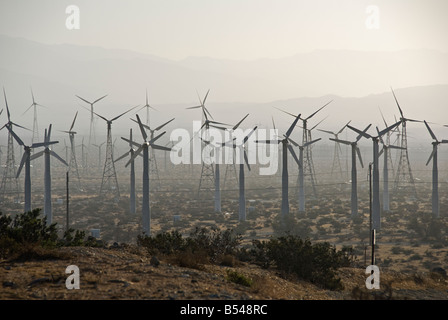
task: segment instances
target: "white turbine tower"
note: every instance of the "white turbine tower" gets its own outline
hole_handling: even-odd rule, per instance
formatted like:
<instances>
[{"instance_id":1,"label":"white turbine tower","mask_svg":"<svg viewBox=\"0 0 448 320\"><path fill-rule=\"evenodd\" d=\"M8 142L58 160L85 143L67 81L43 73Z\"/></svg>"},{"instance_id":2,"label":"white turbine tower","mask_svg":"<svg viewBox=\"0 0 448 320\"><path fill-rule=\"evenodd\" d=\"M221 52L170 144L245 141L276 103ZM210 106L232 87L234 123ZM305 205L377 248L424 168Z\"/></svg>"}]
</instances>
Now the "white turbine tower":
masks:
<instances>
[{"instance_id":1,"label":"white turbine tower","mask_svg":"<svg viewBox=\"0 0 448 320\"><path fill-rule=\"evenodd\" d=\"M134 146L138 146L138 148L126 165L127 166L143 151L143 188L142 211L142 217L143 233L148 236L150 236L151 224L150 210L149 187L149 148L160 149L160 150L171 151L171 149L163 146L155 145L154 142L167 132L165 131L161 133L152 139L148 140L147 134L144 128L138 115L136 115L141 133L144 140L142 144L132 143Z\"/></svg>"},{"instance_id":2,"label":"white turbine tower","mask_svg":"<svg viewBox=\"0 0 448 320\"><path fill-rule=\"evenodd\" d=\"M301 146L290 138L287 139L295 146L299 148L299 161L298 159L299 173L298 179L299 185L298 199L299 207L299 212L305 212L305 193L304 172L304 167L303 163L304 159L304 150L309 146L312 144L321 140L321 138L320 138L310 141L307 142Z\"/></svg>"},{"instance_id":3,"label":"white turbine tower","mask_svg":"<svg viewBox=\"0 0 448 320\"><path fill-rule=\"evenodd\" d=\"M398 122L379 132L378 131L378 136L372 136L349 125L348 127L359 134L369 139L372 139L373 145L373 179L372 202L372 230L379 230L381 225L380 206L380 201L379 174L379 164L378 166L379 158L379 138L397 126L402 122L400 121Z\"/></svg>"},{"instance_id":4,"label":"white turbine tower","mask_svg":"<svg viewBox=\"0 0 448 320\"><path fill-rule=\"evenodd\" d=\"M43 105L36 103L33 92L32 88L31 87L32 103L22 115L23 115L27 112L33 107L33 121L32 142L33 144L36 139L39 139L38 127L37 114L37 106L44 107Z\"/></svg>"},{"instance_id":5,"label":"white turbine tower","mask_svg":"<svg viewBox=\"0 0 448 320\"><path fill-rule=\"evenodd\" d=\"M249 133L249 134L245 136L241 143L237 144L236 145L235 140L233 140L223 143L223 147L225 145L229 147L232 147L239 150L239 221L246 221L246 211L245 188L245 179L244 164L245 162L250 172L250 166L248 160L247 154L245 149L246 143L251 135L254 133L258 126L255 126Z\"/></svg>"},{"instance_id":6,"label":"white turbine tower","mask_svg":"<svg viewBox=\"0 0 448 320\"><path fill-rule=\"evenodd\" d=\"M351 184L352 188L351 193L351 214L352 218L358 217L358 202L357 189L358 191L357 184L357 162L356 158L358 157L362 168L364 168L363 164L360 150L358 146L358 141L363 137L360 133L354 142L348 141L331 138L329 139L340 143L352 146L351 147L351 159L352 163L351 172ZM370 123L363 131L365 133L371 127Z\"/></svg>"},{"instance_id":7,"label":"white turbine tower","mask_svg":"<svg viewBox=\"0 0 448 320\"><path fill-rule=\"evenodd\" d=\"M33 160L43 155L44 155L44 161L45 165L44 174L44 182L45 186L44 195L44 214L46 218L47 225L50 225L52 222L52 215L51 192L51 176L50 159L50 155L54 157L60 161L67 166L69 165L58 155L54 151L50 149L50 145L53 144L58 143L58 141L50 141L51 133L51 129L52 125L50 124L48 129L49 130L45 129L44 141L43 145L45 148L44 150L36 153L31 156L30 160Z\"/></svg>"},{"instance_id":8,"label":"white turbine tower","mask_svg":"<svg viewBox=\"0 0 448 320\"><path fill-rule=\"evenodd\" d=\"M55 141L47 143L43 142L44 143L34 143L30 146L25 145L24 143L17 135L12 129L8 124L7 128L11 134L18 143L20 145L24 147L24 152L17 172L16 179L20 176L23 166L25 166L25 170L24 193L24 209L26 213L32 210L31 205L31 176L30 172L31 164L30 166L31 156L31 149L35 148L56 143L58 143Z\"/></svg>"},{"instance_id":9,"label":"white turbine tower","mask_svg":"<svg viewBox=\"0 0 448 320\"><path fill-rule=\"evenodd\" d=\"M96 143L95 133L94 122L94 104L98 102L107 96L107 95L101 97L92 102L89 101L77 95L76 94L77 97L85 102L90 105L90 111L91 115L90 124L89 138L88 145L89 147L92 143L92 133L93 135L93 143Z\"/></svg>"},{"instance_id":10,"label":"white turbine tower","mask_svg":"<svg viewBox=\"0 0 448 320\"><path fill-rule=\"evenodd\" d=\"M282 216L289 214L289 197L288 193L289 189L288 165L287 161L288 157L288 150L289 150L297 164L299 164L299 160L296 155L292 147L289 143L288 139L301 116L299 113L294 121L285 134L283 139L271 140L256 140L256 143L263 143L272 144L276 143L277 144L282 143L282 199L281 210Z\"/></svg>"},{"instance_id":11,"label":"white turbine tower","mask_svg":"<svg viewBox=\"0 0 448 320\"><path fill-rule=\"evenodd\" d=\"M390 209L389 185L389 169L388 164L390 161L390 153L389 149L393 149L404 150L405 148L397 146L391 144L386 142L385 143L381 136L380 139L381 144L382 142L383 147L381 151L379 152L379 156L381 156L384 152L383 167L383 210L385 211L389 211ZM378 132L378 127L377 130Z\"/></svg>"},{"instance_id":12,"label":"white turbine tower","mask_svg":"<svg viewBox=\"0 0 448 320\"><path fill-rule=\"evenodd\" d=\"M146 125L149 126L150 124L150 120L149 113L150 109L157 110L154 107L149 104L148 99L148 92L146 89L146 102L144 106L143 106L138 110L136 111L138 112L144 108L146 108Z\"/></svg>"},{"instance_id":13,"label":"white turbine tower","mask_svg":"<svg viewBox=\"0 0 448 320\"><path fill-rule=\"evenodd\" d=\"M443 140L439 141L431 129L426 121L424 121L425 124L433 140L432 144L433 146L433 150L426 164L427 166L432 159L433 163L432 176L432 212L435 217L439 217L439 204L438 181L438 148L439 144L444 143L448 143L448 140Z\"/></svg>"}]
</instances>

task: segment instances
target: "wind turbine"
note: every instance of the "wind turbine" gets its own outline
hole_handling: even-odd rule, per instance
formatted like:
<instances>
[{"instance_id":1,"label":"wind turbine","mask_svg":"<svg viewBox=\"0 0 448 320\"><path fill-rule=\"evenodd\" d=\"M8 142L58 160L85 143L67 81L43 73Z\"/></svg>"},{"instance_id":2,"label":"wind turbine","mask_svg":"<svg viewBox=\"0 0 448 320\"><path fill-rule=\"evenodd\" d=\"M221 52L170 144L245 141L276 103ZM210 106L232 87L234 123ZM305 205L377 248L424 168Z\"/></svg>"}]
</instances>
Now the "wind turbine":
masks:
<instances>
[{"instance_id":1,"label":"wind turbine","mask_svg":"<svg viewBox=\"0 0 448 320\"><path fill-rule=\"evenodd\" d=\"M229 168L230 163L232 164L236 180L238 184L238 176L236 172L235 150L237 149L233 148L232 153L232 158L231 160L227 158L228 161L226 166L226 170L224 178L224 187L225 187L227 179ZM229 137L233 136L234 131L238 128L243 121L250 115L248 114L245 116L237 123L230 129L227 130L228 133L229 131Z\"/></svg>"},{"instance_id":2,"label":"wind turbine","mask_svg":"<svg viewBox=\"0 0 448 320\"><path fill-rule=\"evenodd\" d=\"M90 105L90 110L91 116L90 125L89 138L88 145L90 146L92 142L92 133L93 135L93 142L96 143L95 135L94 120L94 104L98 102L107 96L107 95L101 97L92 102L89 101L77 95L76 94L77 97L85 102Z\"/></svg>"},{"instance_id":3,"label":"wind turbine","mask_svg":"<svg viewBox=\"0 0 448 320\"><path fill-rule=\"evenodd\" d=\"M115 117L111 119L108 119L94 112L93 113L102 119L107 122L107 129L106 152L106 157L103 172L102 182L100 190L100 195L102 192L106 184L110 183L110 180L113 179L114 185L110 188L116 193L117 199L120 196L118 182L114 163L113 158L113 151L112 138L111 127L113 122L132 110L137 107L133 107Z\"/></svg>"},{"instance_id":4,"label":"wind turbine","mask_svg":"<svg viewBox=\"0 0 448 320\"><path fill-rule=\"evenodd\" d=\"M146 108L146 125L149 126L150 124L149 118L150 120L149 113L150 109L157 111L156 109L149 104L148 99L148 92L146 89L146 104L136 111L138 112L144 108Z\"/></svg>"},{"instance_id":5,"label":"wind turbine","mask_svg":"<svg viewBox=\"0 0 448 320\"><path fill-rule=\"evenodd\" d=\"M439 144L444 143L448 143L448 140L443 140L439 141L431 129L426 121L424 121L425 124L433 140L432 144L433 146L433 150L426 164L426 167L432 159L433 163L432 176L432 212L434 216L439 217L439 205L438 182L438 148Z\"/></svg>"},{"instance_id":6,"label":"wind turbine","mask_svg":"<svg viewBox=\"0 0 448 320\"><path fill-rule=\"evenodd\" d=\"M379 152L379 156L381 156L384 151L383 170L383 211L389 211L390 209L389 184L389 173L388 164L390 160L390 154L389 149L393 149L404 150L404 148L399 146L391 145L390 143L386 142L383 141L382 137L380 137L380 142L382 143L383 147L381 151ZM378 127L377 130L378 132Z\"/></svg>"},{"instance_id":7,"label":"wind turbine","mask_svg":"<svg viewBox=\"0 0 448 320\"><path fill-rule=\"evenodd\" d=\"M358 213L358 207L357 184L357 162L356 158L358 157L360 163L362 168L364 168L363 164L360 150L358 146L358 141L363 137L360 133L354 142L343 140L331 138L329 139L333 141L351 146L351 156L352 160L351 177L352 190L351 191L351 214L352 218L357 217ZM370 128L371 124L369 124L363 131L364 133Z\"/></svg>"},{"instance_id":8,"label":"wind turbine","mask_svg":"<svg viewBox=\"0 0 448 320\"><path fill-rule=\"evenodd\" d=\"M1 183L0 190L2 193L4 195L10 192L11 194L19 192L19 187L18 182L16 176L16 169L14 151L14 142L13 136L9 129L8 132L7 158L6 162L5 169L3 173L3 177ZM28 130L27 128L23 127L12 121L6 96L5 89L3 89L8 121L0 130L6 127L11 129L15 126L24 129Z\"/></svg>"},{"instance_id":9,"label":"wind turbine","mask_svg":"<svg viewBox=\"0 0 448 320\"><path fill-rule=\"evenodd\" d=\"M203 100L200 99L199 95L198 93L198 97L200 104L201 105L185 108L188 109L192 109L201 108L203 112L209 115L212 120L213 118L208 110L205 106L205 102L209 93L210 89L209 89L206 94Z\"/></svg>"},{"instance_id":10,"label":"wind turbine","mask_svg":"<svg viewBox=\"0 0 448 320\"><path fill-rule=\"evenodd\" d=\"M159 186L160 188L160 181L158 169L155 152L153 149L151 153L150 151L149 159L150 163L150 171L151 175L155 175L155 179L153 179L157 184L155 188L158 189ZM144 128L146 128L150 133L149 137L150 139L154 138L155 133L160 130L175 119L176 118L172 118L172 119L153 129L148 125L146 125L142 124ZM137 122L136 120L132 119L131 118L132 121Z\"/></svg>"},{"instance_id":11,"label":"wind turbine","mask_svg":"<svg viewBox=\"0 0 448 320\"><path fill-rule=\"evenodd\" d=\"M317 182L316 180L313 161L312 156L311 148L307 147L305 151L304 157L304 161L302 164L304 167L304 173L309 176L312 186L314 195L317 196L316 186ZM305 118L300 118L302 121L303 134L302 135L302 145L304 145L308 142L312 140L311 134L311 130L316 128L308 129L308 121L313 117L320 111L333 101L332 99L307 117ZM294 117L297 116L286 111L280 110Z\"/></svg>"},{"instance_id":12,"label":"wind turbine","mask_svg":"<svg viewBox=\"0 0 448 320\"><path fill-rule=\"evenodd\" d=\"M77 177L78 183L78 189L81 190L81 186L80 179L77 162L75 148L75 144L74 137L77 132L73 131L73 129L77 116L78 112L76 112L70 128L68 131L61 131L69 134L70 144L70 158L68 171L74 170Z\"/></svg>"},{"instance_id":13,"label":"wind turbine","mask_svg":"<svg viewBox=\"0 0 448 320\"><path fill-rule=\"evenodd\" d=\"M135 184L135 168L134 161L135 160L131 160L130 165L131 165L130 174L130 213L135 215L136 211L136 205ZM130 133L129 140L125 140L129 143L130 150L128 151L114 161L116 162L130 155L132 159L132 157L135 151L133 148L133 146L132 129L130 129Z\"/></svg>"},{"instance_id":14,"label":"wind turbine","mask_svg":"<svg viewBox=\"0 0 448 320\"><path fill-rule=\"evenodd\" d=\"M44 212L46 219L47 225L50 225L52 222L52 215L51 192L51 178L50 159L50 155L54 157L60 161L67 166L69 165L64 160L52 150L50 149L50 145L53 144L58 143L58 141L50 141L52 124L49 124L48 132L46 128L45 130L43 147L44 145L45 149L34 154L30 158L30 160L33 160L40 157L40 156L44 155L44 161L45 165L44 174L44 183L45 187L44 194Z\"/></svg>"},{"instance_id":15,"label":"wind turbine","mask_svg":"<svg viewBox=\"0 0 448 320\"><path fill-rule=\"evenodd\" d=\"M24 147L24 152L17 173L16 178L19 177L23 167L25 164L25 170L24 193L25 191L24 197L25 201L24 202L24 208L25 212L31 211L31 176L30 172L31 150L38 147L45 146L47 143L43 142L39 143L33 143L29 146L25 145L24 143L17 135L12 129L11 126L6 126L10 133L18 143L20 145ZM53 144L58 142L54 141L53 142L49 142L48 145Z\"/></svg>"},{"instance_id":16,"label":"wind turbine","mask_svg":"<svg viewBox=\"0 0 448 320\"><path fill-rule=\"evenodd\" d=\"M372 204L372 230L379 230L381 217L380 216L380 204L379 191L380 193L379 184L379 164L378 166L379 158L379 138L397 126L402 122L400 121L383 130L378 132L378 136L372 136L349 125L347 127L356 132L362 136L372 140L373 144L373 181Z\"/></svg>"},{"instance_id":17,"label":"wind turbine","mask_svg":"<svg viewBox=\"0 0 448 320\"><path fill-rule=\"evenodd\" d=\"M136 158L136 156L143 152L143 188L142 211L142 217L143 233L150 237L150 220L151 220L150 216L149 189L149 172L148 168L149 156L149 148L160 149L160 150L171 151L171 149L163 146L155 145L154 142L167 132L165 131L161 133L152 139L148 140L148 137L139 117L138 114L136 115L141 133L144 140L142 144L138 144L134 142L132 142L133 145L138 147L137 151L132 155L131 159L127 162L126 167ZM123 140L128 141L122 137Z\"/></svg>"},{"instance_id":18,"label":"wind turbine","mask_svg":"<svg viewBox=\"0 0 448 320\"><path fill-rule=\"evenodd\" d=\"M310 145L321 140L321 138L316 139L308 142L301 146L290 138L288 138L291 143L295 146L299 148L299 160L298 158L299 174L298 179L299 191L298 196L299 194L298 200L299 206L299 212L305 212L305 188L304 179L303 160L304 150Z\"/></svg>"},{"instance_id":19,"label":"wind turbine","mask_svg":"<svg viewBox=\"0 0 448 320\"><path fill-rule=\"evenodd\" d=\"M415 184L410 165L407 144L407 122L421 122L423 121L405 118L402 110L399 104L396 96L392 88L391 88L393 95L401 116L400 118L402 130L401 128L401 147L404 148L401 152L397 170L394 189L398 189L401 182L407 182L412 184L413 192L414 196L416 196L416 191Z\"/></svg>"},{"instance_id":20,"label":"wind turbine","mask_svg":"<svg viewBox=\"0 0 448 320\"><path fill-rule=\"evenodd\" d=\"M289 214L289 208L288 189L289 185L288 174L288 165L287 161L288 157L288 150L292 155L297 164L299 164L299 160L296 155L292 147L289 143L289 139L288 139L301 116L299 113L294 121L285 134L282 139L272 140L256 140L257 143L265 143L269 144L276 143L282 143L282 201L281 210L282 216Z\"/></svg>"},{"instance_id":21,"label":"wind turbine","mask_svg":"<svg viewBox=\"0 0 448 320\"><path fill-rule=\"evenodd\" d=\"M255 131L258 127L256 125L244 138L240 144L236 144L234 140L223 143L223 145L230 146L234 148L239 150L239 221L246 221L246 210L245 189L245 179L244 164L245 162L250 172L250 166L248 160L247 154L245 149L245 145L249 138Z\"/></svg>"},{"instance_id":22,"label":"wind turbine","mask_svg":"<svg viewBox=\"0 0 448 320\"><path fill-rule=\"evenodd\" d=\"M32 143L34 143L35 139L39 139L38 127L37 116L37 106L46 107L42 105L37 103L36 103L33 92L32 88L31 87L32 103L25 111L22 115L23 115L27 112L33 107L34 107L33 124Z\"/></svg>"},{"instance_id":23,"label":"wind turbine","mask_svg":"<svg viewBox=\"0 0 448 320\"><path fill-rule=\"evenodd\" d=\"M316 130L326 133L330 134L334 136L334 139L330 139L330 140L335 141L334 152L332 168L331 172L331 176L333 176L334 171L337 165L339 168L341 178L343 177L341 164L339 154L340 156L341 148L339 142L336 141L339 140L339 136L351 121L351 119L347 124L342 127L339 131L335 132L326 130L318 129Z\"/></svg>"}]
</instances>

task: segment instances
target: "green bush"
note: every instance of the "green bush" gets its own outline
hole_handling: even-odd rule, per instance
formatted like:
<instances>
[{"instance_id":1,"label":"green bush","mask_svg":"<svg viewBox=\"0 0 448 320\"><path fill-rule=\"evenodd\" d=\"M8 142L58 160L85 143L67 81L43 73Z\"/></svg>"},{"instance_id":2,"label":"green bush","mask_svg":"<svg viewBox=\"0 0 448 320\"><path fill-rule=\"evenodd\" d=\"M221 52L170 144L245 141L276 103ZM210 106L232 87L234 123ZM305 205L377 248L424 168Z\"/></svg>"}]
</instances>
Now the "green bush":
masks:
<instances>
[{"instance_id":1,"label":"green bush","mask_svg":"<svg viewBox=\"0 0 448 320\"><path fill-rule=\"evenodd\" d=\"M265 267L273 266L279 270L288 274L294 274L303 279L331 290L337 290L344 289L340 279L336 277L336 271L339 267L348 266L352 263L352 252L351 248L344 248L339 252L327 242L312 244L308 238L304 240L298 236L289 235L277 238L272 238L268 241L262 242L258 241L254 241L252 252L255 262Z\"/></svg>"},{"instance_id":2,"label":"green bush","mask_svg":"<svg viewBox=\"0 0 448 320\"><path fill-rule=\"evenodd\" d=\"M15 256L25 259L58 257L54 253L47 251L62 246L87 245L92 246L97 243L94 241L84 240L85 233L77 230L70 229L65 233L63 238L59 240L57 232L57 223L47 225L45 217L41 217L41 209L38 208L31 211L16 215L14 218L4 215L0 211L0 257L5 258Z\"/></svg>"}]
</instances>

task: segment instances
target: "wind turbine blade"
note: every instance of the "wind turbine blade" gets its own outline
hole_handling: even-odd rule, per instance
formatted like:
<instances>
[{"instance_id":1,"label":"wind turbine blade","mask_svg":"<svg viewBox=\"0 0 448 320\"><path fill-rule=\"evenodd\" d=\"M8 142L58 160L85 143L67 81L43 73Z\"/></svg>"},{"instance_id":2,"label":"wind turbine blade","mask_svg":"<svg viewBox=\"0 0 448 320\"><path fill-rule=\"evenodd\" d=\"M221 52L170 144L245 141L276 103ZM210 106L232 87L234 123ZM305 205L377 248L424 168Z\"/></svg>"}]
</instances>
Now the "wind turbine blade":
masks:
<instances>
[{"instance_id":1,"label":"wind turbine blade","mask_svg":"<svg viewBox=\"0 0 448 320\"><path fill-rule=\"evenodd\" d=\"M8 105L5 91L4 87L3 86L3 90L5 102L7 111L8 123L10 120L10 114Z\"/></svg>"},{"instance_id":2,"label":"wind turbine blade","mask_svg":"<svg viewBox=\"0 0 448 320\"><path fill-rule=\"evenodd\" d=\"M404 116L401 108L395 94L393 89L391 88L393 95L397 105L402 118L404 118Z\"/></svg>"},{"instance_id":3,"label":"wind turbine blade","mask_svg":"<svg viewBox=\"0 0 448 320\"><path fill-rule=\"evenodd\" d=\"M209 93L210 89L209 89L206 94L203 101L202 102L202 106L206 105L205 104L205 102Z\"/></svg>"},{"instance_id":4,"label":"wind turbine blade","mask_svg":"<svg viewBox=\"0 0 448 320\"><path fill-rule=\"evenodd\" d=\"M34 105L35 104L31 104L31 106L26 109L25 112L22 113L23 116L27 111L28 113L29 109L31 109Z\"/></svg>"},{"instance_id":5,"label":"wind turbine blade","mask_svg":"<svg viewBox=\"0 0 448 320\"><path fill-rule=\"evenodd\" d=\"M385 127L389 127L388 126L385 119L380 107L378 107L379 110L382 118L385 125Z\"/></svg>"},{"instance_id":6,"label":"wind turbine blade","mask_svg":"<svg viewBox=\"0 0 448 320\"><path fill-rule=\"evenodd\" d=\"M394 124L388 127L380 132L379 131L379 136L382 136L383 135L394 128L400 124L401 124L401 121L399 121Z\"/></svg>"},{"instance_id":7,"label":"wind turbine blade","mask_svg":"<svg viewBox=\"0 0 448 320\"><path fill-rule=\"evenodd\" d=\"M314 140L309 142L308 142L304 144L304 147L306 147L322 139L320 138Z\"/></svg>"},{"instance_id":8,"label":"wind turbine blade","mask_svg":"<svg viewBox=\"0 0 448 320\"><path fill-rule=\"evenodd\" d=\"M92 110L93 114L94 114L101 118L107 122L109 122L107 121L109 120L104 117L100 115L93 111Z\"/></svg>"},{"instance_id":9,"label":"wind turbine blade","mask_svg":"<svg viewBox=\"0 0 448 320\"><path fill-rule=\"evenodd\" d=\"M288 141L292 143L294 146L299 147L299 144L290 138L289 137L287 138L285 137Z\"/></svg>"},{"instance_id":10,"label":"wind turbine blade","mask_svg":"<svg viewBox=\"0 0 448 320\"><path fill-rule=\"evenodd\" d=\"M362 135L360 133L356 139L356 143L357 142L364 136ZM370 128L371 124L369 124L363 131L365 134L366 132L369 128Z\"/></svg>"},{"instance_id":11,"label":"wind turbine blade","mask_svg":"<svg viewBox=\"0 0 448 320\"><path fill-rule=\"evenodd\" d=\"M127 152L115 160L113 161L116 162L126 157L127 157L130 152L129 150L128 152Z\"/></svg>"},{"instance_id":12,"label":"wind turbine blade","mask_svg":"<svg viewBox=\"0 0 448 320\"><path fill-rule=\"evenodd\" d=\"M378 156L379 157L383 154L384 150L384 147L379 151Z\"/></svg>"},{"instance_id":13,"label":"wind turbine blade","mask_svg":"<svg viewBox=\"0 0 448 320\"><path fill-rule=\"evenodd\" d=\"M50 150L50 154L60 161L67 166L68 166L67 162L58 155L52 150Z\"/></svg>"},{"instance_id":14,"label":"wind turbine blade","mask_svg":"<svg viewBox=\"0 0 448 320\"><path fill-rule=\"evenodd\" d=\"M300 118L301 114L300 114L296 116L296 118L286 133L286 137L289 137L293 130L296 125L296 124Z\"/></svg>"},{"instance_id":15,"label":"wind turbine blade","mask_svg":"<svg viewBox=\"0 0 448 320\"><path fill-rule=\"evenodd\" d=\"M74 118L71 126L69 131L72 131L73 128L77 117L78 111L77 111Z\"/></svg>"},{"instance_id":16,"label":"wind turbine blade","mask_svg":"<svg viewBox=\"0 0 448 320\"><path fill-rule=\"evenodd\" d=\"M387 147L391 149L406 150L406 148L394 145L390 145Z\"/></svg>"},{"instance_id":17,"label":"wind turbine blade","mask_svg":"<svg viewBox=\"0 0 448 320\"><path fill-rule=\"evenodd\" d=\"M94 101L92 104L94 104L99 101L106 97L108 95L104 95L106 96L103 96L100 98Z\"/></svg>"},{"instance_id":18,"label":"wind turbine blade","mask_svg":"<svg viewBox=\"0 0 448 320\"><path fill-rule=\"evenodd\" d=\"M332 100L330 101L316 111L305 119L306 120L310 119L312 117L325 107L330 103L334 100Z\"/></svg>"},{"instance_id":19,"label":"wind turbine blade","mask_svg":"<svg viewBox=\"0 0 448 320\"><path fill-rule=\"evenodd\" d=\"M151 131L151 128L147 125L142 123L142 126L147 129ZM131 118L131 120L138 124L138 120L137 122L136 120Z\"/></svg>"},{"instance_id":20,"label":"wind turbine blade","mask_svg":"<svg viewBox=\"0 0 448 320\"><path fill-rule=\"evenodd\" d=\"M167 147L153 144L151 144L151 147L155 149L167 151L171 151L172 149Z\"/></svg>"},{"instance_id":21,"label":"wind turbine blade","mask_svg":"<svg viewBox=\"0 0 448 320\"><path fill-rule=\"evenodd\" d=\"M191 107L187 107L186 109L193 109L200 108L203 106L195 106Z\"/></svg>"},{"instance_id":22,"label":"wind turbine blade","mask_svg":"<svg viewBox=\"0 0 448 320\"><path fill-rule=\"evenodd\" d=\"M335 135L335 133L330 131L320 129L316 129L319 131L330 134Z\"/></svg>"},{"instance_id":23,"label":"wind turbine blade","mask_svg":"<svg viewBox=\"0 0 448 320\"><path fill-rule=\"evenodd\" d=\"M433 150L426 164L427 166L433 157L436 151L436 149L433 149Z\"/></svg>"},{"instance_id":24,"label":"wind turbine blade","mask_svg":"<svg viewBox=\"0 0 448 320\"><path fill-rule=\"evenodd\" d=\"M9 125L7 127L8 130L14 138L19 144L19 145L23 146L24 144L22 140L15 134Z\"/></svg>"},{"instance_id":25,"label":"wind turbine blade","mask_svg":"<svg viewBox=\"0 0 448 320\"><path fill-rule=\"evenodd\" d=\"M23 154L19 167L17 172L16 177L17 179L20 175L21 171L23 167L27 156L27 152L25 151Z\"/></svg>"},{"instance_id":26,"label":"wind turbine blade","mask_svg":"<svg viewBox=\"0 0 448 320\"><path fill-rule=\"evenodd\" d=\"M36 148L45 146L55 144L59 142L57 141L53 141L49 142L43 142L33 143L31 146L31 148Z\"/></svg>"},{"instance_id":27,"label":"wind turbine blade","mask_svg":"<svg viewBox=\"0 0 448 320\"><path fill-rule=\"evenodd\" d=\"M77 95L75 96L87 103L91 105L92 103L81 97Z\"/></svg>"},{"instance_id":28,"label":"wind turbine blade","mask_svg":"<svg viewBox=\"0 0 448 320\"><path fill-rule=\"evenodd\" d=\"M255 126L252 130L243 140L243 144L246 143L250 136L254 133L257 128L257 126Z\"/></svg>"},{"instance_id":29,"label":"wind turbine blade","mask_svg":"<svg viewBox=\"0 0 448 320\"><path fill-rule=\"evenodd\" d=\"M311 131L314 129L320 124L327 118L328 118L328 116L323 119L310 129L308 130Z\"/></svg>"},{"instance_id":30,"label":"wind turbine blade","mask_svg":"<svg viewBox=\"0 0 448 320\"><path fill-rule=\"evenodd\" d=\"M294 117L297 117L297 115L295 115L289 112L283 110L276 107L273 107L276 109L285 113Z\"/></svg>"},{"instance_id":31,"label":"wind turbine blade","mask_svg":"<svg viewBox=\"0 0 448 320\"><path fill-rule=\"evenodd\" d=\"M40 151L36 153L33 154L30 158L30 160L33 160L43 155L44 154L44 150Z\"/></svg>"},{"instance_id":32,"label":"wind turbine blade","mask_svg":"<svg viewBox=\"0 0 448 320\"><path fill-rule=\"evenodd\" d=\"M432 138L436 141L438 141L435 135L431 129L425 119L424 122Z\"/></svg>"},{"instance_id":33,"label":"wind turbine blade","mask_svg":"<svg viewBox=\"0 0 448 320\"><path fill-rule=\"evenodd\" d=\"M349 125L347 125L347 127L356 132L361 136L368 138L372 138L372 136L368 134L364 131L360 131L360 130Z\"/></svg>"},{"instance_id":34,"label":"wind turbine blade","mask_svg":"<svg viewBox=\"0 0 448 320\"><path fill-rule=\"evenodd\" d=\"M111 121L112 122L116 120L125 114L136 108L138 106L135 106L131 108L119 115L113 118Z\"/></svg>"},{"instance_id":35,"label":"wind turbine blade","mask_svg":"<svg viewBox=\"0 0 448 320\"><path fill-rule=\"evenodd\" d=\"M361 155L360 149L356 146L355 149L357 154L362 168L364 168L364 167Z\"/></svg>"},{"instance_id":36,"label":"wind turbine blade","mask_svg":"<svg viewBox=\"0 0 448 320\"><path fill-rule=\"evenodd\" d=\"M134 145L134 146L138 147L141 145L137 143L126 138L122 137L121 138L121 139L129 143L130 144Z\"/></svg>"},{"instance_id":37,"label":"wind turbine blade","mask_svg":"<svg viewBox=\"0 0 448 320\"><path fill-rule=\"evenodd\" d=\"M31 130L18 124L14 122L10 121L9 123L13 124L15 126L28 131L32 131Z\"/></svg>"},{"instance_id":38,"label":"wind turbine blade","mask_svg":"<svg viewBox=\"0 0 448 320\"><path fill-rule=\"evenodd\" d=\"M161 133L160 134L149 141L149 144L151 144L155 142L157 140L163 135L167 132L165 131Z\"/></svg>"},{"instance_id":39,"label":"wind turbine blade","mask_svg":"<svg viewBox=\"0 0 448 320\"><path fill-rule=\"evenodd\" d=\"M349 141L342 140L331 138L328 139L336 142L339 143L341 143L346 145L350 145L353 144Z\"/></svg>"},{"instance_id":40,"label":"wind turbine blade","mask_svg":"<svg viewBox=\"0 0 448 320\"><path fill-rule=\"evenodd\" d=\"M142 135L145 141L147 140L147 136L146 132L143 127L142 123L139 116L138 117L138 113L136 116L138 121L139 127Z\"/></svg>"},{"instance_id":41,"label":"wind turbine blade","mask_svg":"<svg viewBox=\"0 0 448 320\"><path fill-rule=\"evenodd\" d=\"M346 125L343 126L345 127L343 127L339 130L337 134L343 133L342 132L347 126L347 125L351 123L351 119Z\"/></svg>"},{"instance_id":42,"label":"wind turbine blade","mask_svg":"<svg viewBox=\"0 0 448 320\"><path fill-rule=\"evenodd\" d=\"M249 115L248 113L244 118L237 123L232 129L232 130L236 130L239 126Z\"/></svg>"},{"instance_id":43,"label":"wind turbine blade","mask_svg":"<svg viewBox=\"0 0 448 320\"><path fill-rule=\"evenodd\" d=\"M288 146L287 147L293 157L295 161L298 165L300 168L301 166L301 164L292 146L288 144Z\"/></svg>"},{"instance_id":44,"label":"wind turbine blade","mask_svg":"<svg viewBox=\"0 0 448 320\"><path fill-rule=\"evenodd\" d=\"M448 143L448 140L442 140L441 143Z\"/></svg>"},{"instance_id":45,"label":"wind turbine blade","mask_svg":"<svg viewBox=\"0 0 448 320\"><path fill-rule=\"evenodd\" d=\"M157 131L164 127L166 125L174 120L176 118L174 118L170 120L156 128L153 130Z\"/></svg>"}]
</instances>

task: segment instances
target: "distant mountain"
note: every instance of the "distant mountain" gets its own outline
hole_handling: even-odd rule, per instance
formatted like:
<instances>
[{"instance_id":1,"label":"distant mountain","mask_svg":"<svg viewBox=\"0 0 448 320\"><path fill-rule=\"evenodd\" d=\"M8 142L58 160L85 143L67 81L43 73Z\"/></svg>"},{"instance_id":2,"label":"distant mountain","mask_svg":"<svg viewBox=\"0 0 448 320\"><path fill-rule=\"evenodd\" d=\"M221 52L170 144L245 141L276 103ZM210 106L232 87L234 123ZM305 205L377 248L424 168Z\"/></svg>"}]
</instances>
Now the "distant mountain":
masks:
<instances>
[{"instance_id":1,"label":"distant mountain","mask_svg":"<svg viewBox=\"0 0 448 320\"><path fill-rule=\"evenodd\" d=\"M229 123L235 123L245 115L251 113L244 125L263 124L271 127L273 116L280 129L290 123L291 117L272 107L277 107L293 113L310 114L329 100L334 101L312 119L314 124L327 117L321 126L334 131L349 120L362 127L366 123L382 124L379 107L390 124L399 114L389 87L394 88L406 115L410 117L448 124L447 102L448 98L448 54L429 50L389 52L330 51L322 50L279 59L262 59L251 61L222 60L202 57L191 57L178 62L132 51L65 44L50 45L19 38L0 36L0 84L5 88L13 114L32 125L32 114L21 115L31 103L30 87L32 87L37 101L50 107L40 112L44 122L56 122L60 129L69 125L76 111L81 109L79 127L88 128L88 113L79 106L86 106L76 95L92 100L108 94L98 107L97 111L115 114L138 104L143 105L145 101L145 89L149 91L150 102L160 111L152 113L156 124L176 116L176 122L172 126L186 126L190 128L192 119L201 120L200 110L184 110L199 103L197 93L202 99L209 88L207 106L216 119ZM127 125L115 129L127 134Z\"/></svg>"}]
</instances>

